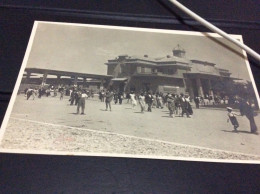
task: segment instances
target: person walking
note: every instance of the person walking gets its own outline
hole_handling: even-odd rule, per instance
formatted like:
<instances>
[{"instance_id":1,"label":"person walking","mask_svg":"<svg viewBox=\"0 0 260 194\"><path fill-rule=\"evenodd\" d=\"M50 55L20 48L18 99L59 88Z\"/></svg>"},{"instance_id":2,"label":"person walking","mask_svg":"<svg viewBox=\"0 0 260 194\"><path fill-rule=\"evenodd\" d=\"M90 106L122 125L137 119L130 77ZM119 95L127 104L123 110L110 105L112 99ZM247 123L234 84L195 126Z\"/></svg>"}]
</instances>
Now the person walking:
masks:
<instances>
[{"instance_id":1,"label":"person walking","mask_svg":"<svg viewBox=\"0 0 260 194\"><path fill-rule=\"evenodd\" d=\"M79 98L77 105L77 114L79 114L80 110L81 107L81 114L84 115L85 113L84 114L85 106L85 101L87 97L88 99L88 95L87 95L85 90L84 89L81 93L79 90L78 94Z\"/></svg>"},{"instance_id":2,"label":"person walking","mask_svg":"<svg viewBox=\"0 0 260 194\"><path fill-rule=\"evenodd\" d=\"M173 116L175 108L175 102L173 96L170 94L169 93L167 100L169 112L169 117L173 118Z\"/></svg>"},{"instance_id":3,"label":"person walking","mask_svg":"<svg viewBox=\"0 0 260 194\"><path fill-rule=\"evenodd\" d=\"M118 93L116 92L114 92L114 103L117 104L118 100Z\"/></svg>"},{"instance_id":4,"label":"person walking","mask_svg":"<svg viewBox=\"0 0 260 194\"><path fill-rule=\"evenodd\" d=\"M111 102L113 99L113 93L108 90L106 93L105 98L106 108L106 112L108 110L108 106L111 112L112 111L111 108Z\"/></svg>"},{"instance_id":5,"label":"person walking","mask_svg":"<svg viewBox=\"0 0 260 194\"><path fill-rule=\"evenodd\" d=\"M180 112L181 108L181 100L182 102L181 96L177 95L175 95L175 116L180 116L181 114L181 110Z\"/></svg>"},{"instance_id":6,"label":"person walking","mask_svg":"<svg viewBox=\"0 0 260 194\"><path fill-rule=\"evenodd\" d=\"M191 108L190 104L185 98L182 93L181 96L181 105L182 111L181 116L183 117L184 114L186 114L187 118L190 118L190 112Z\"/></svg>"},{"instance_id":7,"label":"person walking","mask_svg":"<svg viewBox=\"0 0 260 194\"><path fill-rule=\"evenodd\" d=\"M194 99L195 104L197 109L199 109L199 106L200 100L198 96L197 95Z\"/></svg>"},{"instance_id":8,"label":"person walking","mask_svg":"<svg viewBox=\"0 0 260 194\"><path fill-rule=\"evenodd\" d=\"M127 105L129 103L130 99L131 99L130 94L129 92L126 93Z\"/></svg>"},{"instance_id":9,"label":"person walking","mask_svg":"<svg viewBox=\"0 0 260 194\"><path fill-rule=\"evenodd\" d=\"M130 93L130 97L133 110L135 107L136 105L137 107L137 101L136 101L134 92L133 91Z\"/></svg>"},{"instance_id":10,"label":"person walking","mask_svg":"<svg viewBox=\"0 0 260 194\"><path fill-rule=\"evenodd\" d=\"M76 91L74 95L75 95L75 105L78 105L79 99L80 99L81 91L77 90L79 91Z\"/></svg>"},{"instance_id":11,"label":"person walking","mask_svg":"<svg viewBox=\"0 0 260 194\"><path fill-rule=\"evenodd\" d=\"M123 96L122 92L119 92L118 95L119 104L121 105L123 100Z\"/></svg>"},{"instance_id":12,"label":"person walking","mask_svg":"<svg viewBox=\"0 0 260 194\"><path fill-rule=\"evenodd\" d=\"M164 109L163 108L163 95L161 94L159 94L157 98L158 102L157 103L158 108Z\"/></svg>"},{"instance_id":13,"label":"person walking","mask_svg":"<svg viewBox=\"0 0 260 194\"><path fill-rule=\"evenodd\" d=\"M141 93L139 97L139 103L141 107L141 113L144 113L145 109L145 97L143 93Z\"/></svg>"},{"instance_id":14,"label":"person walking","mask_svg":"<svg viewBox=\"0 0 260 194\"><path fill-rule=\"evenodd\" d=\"M61 88L60 91L60 100L63 100L64 94L64 88Z\"/></svg>"},{"instance_id":15,"label":"person walking","mask_svg":"<svg viewBox=\"0 0 260 194\"><path fill-rule=\"evenodd\" d=\"M101 93L101 102L104 102L105 96L106 95L104 90L102 90Z\"/></svg>"},{"instance_id":16,"label":"person walking","mask_svg":"<svg viewBox=\"0 0 260 194\"><path fill-rule=\"evenodd\" d=\"M29 99L33 94L34 92L34 90L30 88L26 91L26 96L28 101Z\"/></svg>"},{"instance_id":17,"label":"person walking","mask_svg":"<svg viewBox=\"0 0 260 194\"><path fill-rule=\"evenodd\" d=\"M75 95L76 91L73 89L72 93L71 91L69 102L70 100L70 105L73 105L75 100Z\"/></svg>"},{"instance_id":18,"label":"person walking","mask_svg":"<svg viewBox=\"0 0 260 194\"><path fill-rule=\"evenodd\" d=\"M152 111L153 97L150 92L146 95L146 102L148 105L148 110L146 111L151 112L152 112Z\"/></svg>"}]
</instances>

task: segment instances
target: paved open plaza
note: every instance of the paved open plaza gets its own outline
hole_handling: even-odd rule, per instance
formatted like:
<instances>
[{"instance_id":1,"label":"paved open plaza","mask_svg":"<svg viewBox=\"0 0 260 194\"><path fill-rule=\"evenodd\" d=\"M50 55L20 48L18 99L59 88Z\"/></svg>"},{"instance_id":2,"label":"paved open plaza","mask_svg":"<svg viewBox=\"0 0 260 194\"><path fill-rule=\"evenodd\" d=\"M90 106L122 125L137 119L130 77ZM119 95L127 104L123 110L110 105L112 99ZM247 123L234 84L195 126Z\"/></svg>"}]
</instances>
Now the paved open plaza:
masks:
<instances>
[{"instance_id":1,"label":"paved open plaza","mask_svg":"<svg viewBox=\"0 0 260 194\"><path fill-rule=\"evenodd\" d=\"M130 102L124 99L122 105L112 103L112 111L105 111L105 102L100 102L97 96L86 100L86 104L85 115L76 114L76 105L70 106L68 96L61 100L57 97L45 97L26 100L25 95L18 95L6 130L1 143L1 148L8 149L30 150L35 152L58 151L73 153L103 154L108 155L122 154L137 155L143 157L174 157L218 159L260 160L260 135L252 134L250 132L249 122L247 118L239 116L237 118L240 125L238 133L232 132L233 128L232 124L227 122L227 113L225 109L219 109L203 108L197 109L193 107L193 114L191 118L181 117L170 118L168 108L164 107L163 109L153 108L151 112L141 113L139 105L133 109ZM260 124L260 116L254 118L259 129Z\"/></svg>"}]
</instances>

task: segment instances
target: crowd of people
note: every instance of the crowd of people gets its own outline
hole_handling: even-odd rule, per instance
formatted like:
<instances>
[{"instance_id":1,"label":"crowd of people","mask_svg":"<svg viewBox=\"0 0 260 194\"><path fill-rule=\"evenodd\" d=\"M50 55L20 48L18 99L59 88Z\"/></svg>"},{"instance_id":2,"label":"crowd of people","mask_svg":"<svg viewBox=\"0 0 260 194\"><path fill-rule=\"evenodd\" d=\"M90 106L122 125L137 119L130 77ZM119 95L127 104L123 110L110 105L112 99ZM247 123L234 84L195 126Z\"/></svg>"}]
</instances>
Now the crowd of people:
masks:
<instances>
[{"instance_id":1,"label":"crowd of people","mask_svg":"<svg viewBox=\"0 0 260 194\"><path fill-rule=\"evenodd\" d=\"M157 92L158 93L153 93L150 91L144 91L136 92L132 91L128 93L118 92L115 90L101 90L98 94L100 102L105 102L105 110L108 111L108 110L112 111L111 103L122 105L124 99L126 100L126 104L131 103L131 106L134 110L139 104L141 113L152 112L153 108L162 109L166 107L169 112L169 117L183 117L185 114L187 118L190 118L193 113L190 96L182 94L173 94L169 93L165 94ZM42 87L36 88L29 88L25 90L25 95L27 100L30 98L35 99L35 97L41 98L43 95L50 96L52 91L54 97L58 96L58 93L60 93L60 100L64 100L63 99L65 93L69 97L69 101L71 106L73 105L77 106L77 114L85 114L85 100L89 98L94 98L94 93L91 89L91 91L77 87L73 87L65 89L64 87L57 87L51 86L46 89ZM245 100L241 98L236 98L235 102L236 108L238 107L240 111L240 114L235 113L231 107L227 107L228 115L228 121L230 121L234 128L234 132L238 132L239 123L236 116L246 116L249 121L250 125L251 133L257 133L257 127L254 119L255 113L254 108L254 104L248 100ZM221 100L216 100L217 97L214 98L210 96L202 97L198 96L193 99L197 109L202 105L215 104L219 103L228 104L229 97L225 97Z\"/></svg>"},{"instance_id":2,"label":"crowd of people","mask_svg":"<svg viewBox=\"0 0 260 194\"><path fill-rule=\"evenodd\" d=\"M194 101L197 109L198 108L201 106L212 106L217 105L215 106L222 105L228 105L236 103L236 99L237 98L233 97L232 98L226 95L222 96L222 97L218 95L210 95L206 94L204 97L200 96L196 96L194 97Z\"/></svg>"},{"instance_id":3,"label":"crowd of people","mask_svg":"<svg viewBox=\"0 0 260 194\"><path fill-rule=\"evenodd\" d=\"M99 98L101 102L105 102L106 104L106 110L108 110L112 111L111 107L111 103L114 99L114 104L118 104L116 103L122 104L124 98L126 101L126 103L131 103L133 110L138 104L140 105L141 113L148 112L152 112L152 109L155 108L164 109L162 108L167 107L169 111L169 116L173 118L173 115L178 116L182 116L182 118L185 114L189 119L193 112L192 107L190 103L190 98L188 95L180 94L181 95L166 93L168 94L147 92L142 92L142 91L138 93L132 91L124 95L122 92L119 92L107 90L103 90L99 92Z\"/></svg>"}]
</instances>

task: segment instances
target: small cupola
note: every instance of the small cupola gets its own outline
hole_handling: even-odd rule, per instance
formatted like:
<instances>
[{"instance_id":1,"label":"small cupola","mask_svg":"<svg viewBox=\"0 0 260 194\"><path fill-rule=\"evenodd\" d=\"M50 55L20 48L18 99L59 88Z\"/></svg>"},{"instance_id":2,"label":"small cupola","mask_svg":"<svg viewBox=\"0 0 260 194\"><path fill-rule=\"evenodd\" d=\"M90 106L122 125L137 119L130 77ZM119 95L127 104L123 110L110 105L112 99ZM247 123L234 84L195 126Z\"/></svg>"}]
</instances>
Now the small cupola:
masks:
<instances>
[{"instance_id":1,"label":"small cupola","mask_svg":"<svg viewBox=\"0 0 260 194\"><path fill-rule=\"evenodd\" d=\"M186 51L182 48L181 47L178 43L177 47L174 48L172 52L173 52L173 56L183 58L185 58Z\"/></svg>"}]
</instances>

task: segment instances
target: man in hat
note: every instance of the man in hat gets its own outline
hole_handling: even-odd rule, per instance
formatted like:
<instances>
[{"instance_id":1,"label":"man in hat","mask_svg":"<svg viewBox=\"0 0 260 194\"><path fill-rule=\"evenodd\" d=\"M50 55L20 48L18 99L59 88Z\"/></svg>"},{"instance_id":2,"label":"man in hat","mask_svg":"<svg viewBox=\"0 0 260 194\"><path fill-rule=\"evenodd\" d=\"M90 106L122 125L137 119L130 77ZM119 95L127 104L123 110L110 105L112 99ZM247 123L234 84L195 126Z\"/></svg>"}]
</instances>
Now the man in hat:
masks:
<instances>
[{"instance_id":1,"label":"man in hat","mask_svg":"<svg viewBox=\"0 0 260 194\"><path fill-rule=\"evenodd\" d=\"M148 110L146 111L151 112L152 112L152 108L153 100L154 100L152 95L150 91L146 96L145 99L145 100L148 105Z\"/></svg>"},{"instance_id":2,"label":"man in hat","mask_svg":"<svg viewBox=\"0 0 260 194\"><path fill-rule=\"evenodd\" d=\"M187 118L190 118L190 114L194 113L192 111L192 110L191 106L189 102L184 96L185 95L181 94L181 107L182 111L181 116L183 117L184 114L186 114Z\"/></svg>"},{"instance_id":3,"label":"man in hat","mask_svg":"<svg viewBox=\"0 0 260 194\"><path fill-rule=\"evenodd\" d=\"M85 113L84 114L85 106L85 99L89 96L87 95L85 90L81 91L83 92L79 91L78 90L79 101L78 99L77 108L77 113L78 115L81 107L81 114L84 115Z\"/></svg>"},{"instance_id":4,"label":"man in hat","mask_svg":"<svg viewBox=\"0 0 260 194\"><path fill-rule=\"evenodd\" d=\"M240 103L240 108L239 106L240 110L241 116L246 116L250 123L250 125L251 133L258 134L257 132L257 128L254 118L255 114L254 116L254 110L251 103L247 100L243 100L243 98Z\"/></svg>"}]
</instances>

